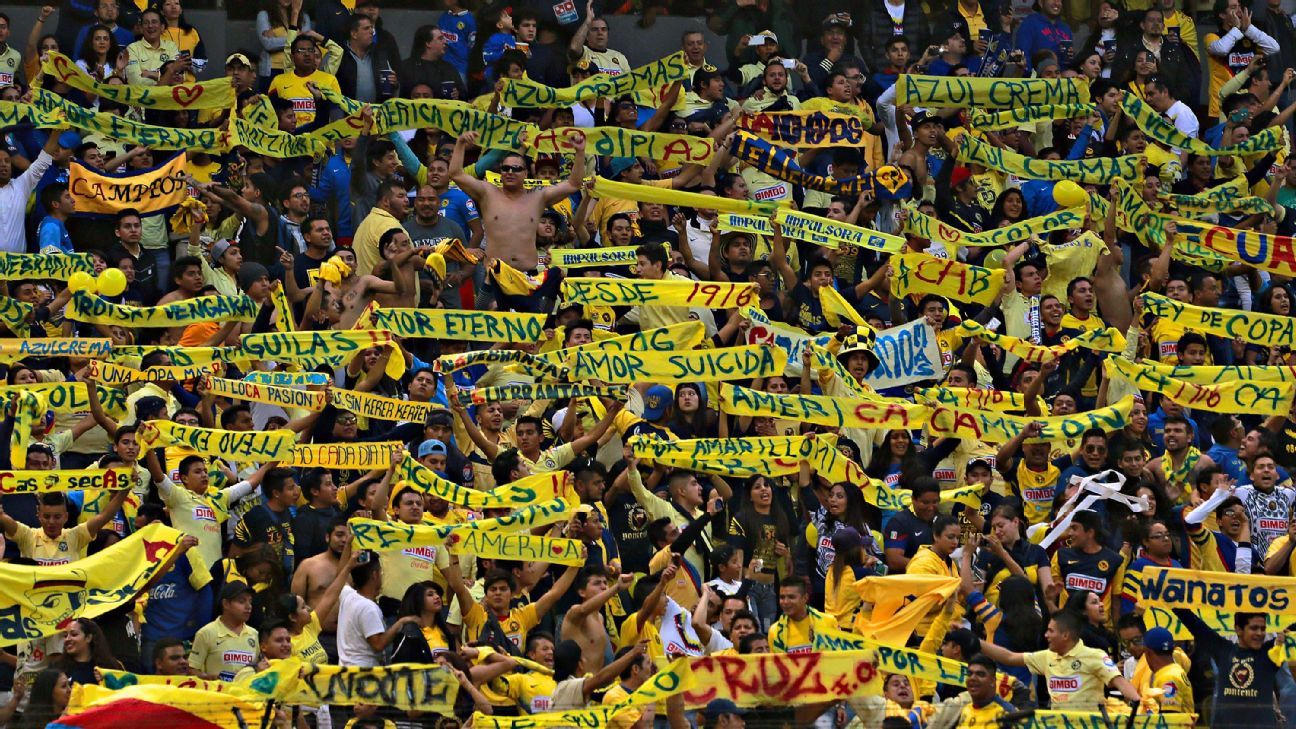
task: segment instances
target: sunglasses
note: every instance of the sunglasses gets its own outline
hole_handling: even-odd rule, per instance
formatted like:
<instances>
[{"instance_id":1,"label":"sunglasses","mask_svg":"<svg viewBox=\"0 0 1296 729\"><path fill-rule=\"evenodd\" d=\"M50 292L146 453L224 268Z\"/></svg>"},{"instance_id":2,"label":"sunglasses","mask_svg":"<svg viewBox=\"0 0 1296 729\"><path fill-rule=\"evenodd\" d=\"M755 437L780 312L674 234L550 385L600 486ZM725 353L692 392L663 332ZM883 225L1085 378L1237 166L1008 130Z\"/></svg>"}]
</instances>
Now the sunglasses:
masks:
<instances>
[{"instance_id":1,"label":"sunglasses","mask_svg":"<svg viewBox=\"0 0 1296 729\"><path fill-rule=\"evenodd\" d=\"M501 173L520 173L525 172L526 168L524 166L516 165L501 165L499 169Z\"/></svg>"}]
</instances>

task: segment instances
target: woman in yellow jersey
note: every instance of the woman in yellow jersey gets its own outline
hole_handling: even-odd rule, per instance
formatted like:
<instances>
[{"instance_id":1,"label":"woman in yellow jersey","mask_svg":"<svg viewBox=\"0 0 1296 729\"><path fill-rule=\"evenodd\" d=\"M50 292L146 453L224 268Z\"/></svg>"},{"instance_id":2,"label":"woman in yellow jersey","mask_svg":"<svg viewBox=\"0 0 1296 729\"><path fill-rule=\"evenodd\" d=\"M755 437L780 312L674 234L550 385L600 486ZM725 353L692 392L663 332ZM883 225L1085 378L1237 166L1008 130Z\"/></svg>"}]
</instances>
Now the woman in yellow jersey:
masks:
<instances>
[{"instance_id":1,"label":"woman in yellow jersey","mask_svg":"<svg viewBox=\"0 0 1296 729\"><path fill-rule=\"evenodd\" d=\"M427 663L440 652L457 650L458 641L456 633L448 624L443 614L444 594L442 587L431 581L420 581L409 586L402 598L397 617L413 616L418 618L418 624L407 624L397 638L393 656L393 662Z\"/></svg>"},{"instance_id":2,"label":"woman in yellow jersey","mask_svg":"<svg viewBox=\"0 0 1296 729\"><path fill-rule=\"evenodd\" d=\"M187 82L195 81L195 73L202 73L207 63L207 51L199 33L195 27L188 23L184 17L180 0L163 0L160 8L163 16L165 28L162 33L162 37L174 43L179 52L181 58L189 58L192 70L184 75Z\"/></svg>"},{"instance_id":3,"label":"woman in yellow jersey","mask_svg":"<svg viewBox=\"0 0 1296 729\"><path fill-rule=\"evenodd\" d=\"M352 550L349 541L341 558L341 563L333 580L314 606L308 605L301 596L290 594L279 596L278 605L280 612L287 616L292 643L292 655L309 664L324 664L329 662L329 657L318 639L321 629L320 615L329 615L338 602L343 588L348 582L351 571L355 565L359 552Z\"/></svg>"}]
</instances>

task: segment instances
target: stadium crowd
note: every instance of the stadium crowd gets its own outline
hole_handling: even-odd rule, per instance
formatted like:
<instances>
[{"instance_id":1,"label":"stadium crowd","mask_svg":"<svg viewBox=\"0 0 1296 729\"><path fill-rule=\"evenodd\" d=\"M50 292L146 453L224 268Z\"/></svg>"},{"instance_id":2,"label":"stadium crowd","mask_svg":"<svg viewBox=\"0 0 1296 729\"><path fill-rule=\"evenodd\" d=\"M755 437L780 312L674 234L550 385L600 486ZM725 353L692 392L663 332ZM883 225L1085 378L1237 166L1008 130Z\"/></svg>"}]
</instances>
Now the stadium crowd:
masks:
<instances>
[{"instance_id":1,"label":"stadium crowd","mask_svg":"<svg viewBox=\"0 0 1296 729\"><path fill-rule=\"evenodd\" d=\"M327 387L434 405L422 422L363 417L332 404L304 411L214 394L206 378L131 383L111 408L85 357L7 357L3 440L23 444L26 470L126 468L137 475L126 490L10 493L0 497L5 568L49 569L89 557L157 521L180 529L187 556L121 607L0 651L0 726L42 728L65 712L73 685L103 683L105 670L234 682L284 659L348 666L443 662L461 686L453 715L354 705L280 712L279 725L459 727L477 714L515 716L619 702L640 687L668 658L663 614L684 612L705 655L819 651L823 634L866 633L873 605L861 589L872 576L957 577L958 587L912 630L907 646L967 665L963 686L887 673L882 711L869 715L853 704L743 707L719 699L691 713L650 704L616 716L616 727L680 726L993 727L1004 713L1035 707L1090 712L1109 701L1217 727L1296 726L1296 688L1280 629L1261 612L1233 614L1223 629L1198 612L1144 605L1143 571L1157 567L1296 578L1296 416L1184 406L1149 385L1138 393L1119 424L1041 443L1041 422L1004 441L724 412L714 382L637 380L605 398L471 400L479 389L537 382L527 369L482 361L450 371L443 358L485 350L541 354L693 321L702 328L700 347L789 347L786 330L823 345L827 361L799 343L783 372L725 382L768 393L919 401L932 390L1012 399L1021 418L1079 417L1117 404L1113 365L1291 366L1291 340L1260 343L1188 326L1141 296L1155 292L1178 304L1291 317L1292 280L1253 262L1181 254L1189 223L1263 233L1275 248L1296 228L1296 168L1289 165L1296 31L1282 1L1181 8L1174 0L945 0L651 2L445 3L403 48L384 24L379 0L266 0L251 38L225 58L211 58L178 0L153 5L75 0L18 29L0 12L0 97L12 107L32 101L35 86L90 110L166 127L228 130L244 108L271 109L267 128L305 136L356 110L364 128L307 157L189 148L182 167L190 198L179 210L79 213L71 184L74 166L112 175L148 173L180 153L80 129L21 123L0 129L0 249L17 255L90 254L98 279L120 270L127 286L108 302L145 308L214 295L253 299L257 320L128 327L67 317L73 293L68 281L10 277L4 293L27 314L4 322L9 339L98 338L140 349L139 369L172 366L171 348L234 346L285 321L293 331L350 331L385 309L513 311L546 316L541 342L411 336L325 369ZM450 526L510 513L451 502L402 478L407 457L448 483L490 494L533 474L565 472L579 508L534 534L580 540L584 565L502 560L430 546L387 551L353 550L349 519ZM898 293L896 251L784 235L787 219L760 212L764 233L721 224L718 210L670 202L677 192L777 206L903 239L904 251L990 269L1004 284L990 300ZM712 33L690 31L652 57L683 53L684 79L655 88L539 109L506 104L510 80L561 88L632 70L605 16L632 13L648 26L664 15L698 15ZM904 103L901 76L1076 79L1094 105L1076 113L979 129L965 107ZM301 444L401 442L378 469L289 467L145 445L158 422L247 433L288 429ZM757 115L817 110L855 118L854 141L791 150L808 176L839 183L898 169L906 184L838 194L803 184L737 151ZM1075 206L1059 183L955 159L967 135L1005 152L1056 162L1136 155L1135 174L1084 186L1086 210L1074 226L1029 231L994 245L957 245L958 237L1012 226ZM838 481L804 455L789 469L752 454L740 466L669 467L630 441L800 436L828 437L863 477ZM479 145L481 134L429 128L377 133L380 103L440 99L561 133L557 155ZM751 307L623 306L568 301L564 278L755 284ZM163 110L128 107L62 81L42 62L59 51L98 83L147 88L229 77L235 109ZM884 360L860 339L923 320L935 335L935 376L875 392L865 380ZM579 131L604 127L709 139L715 150L702 163L599 154ZM1164 144L1126 112L1133 98L1184 136L1219 150L1276 129L1277 149L1212 156ZM87 382L87 407L20 418L23 386ZM1150 212L1172 216L1159 246L1124 220L1121 186ZM1191 207L1185 200L1229 183L1255 207ZM569 271L554 262L566 251L634 249ZM1125 341L1107 349L1067 344L1111 326ZM640 202L598 189L605 180L656 191ZM229 365L225 378L269 370L273 356ZM1080 503L1089 484L1117 494Z\"/></svg>"}]
</instances>

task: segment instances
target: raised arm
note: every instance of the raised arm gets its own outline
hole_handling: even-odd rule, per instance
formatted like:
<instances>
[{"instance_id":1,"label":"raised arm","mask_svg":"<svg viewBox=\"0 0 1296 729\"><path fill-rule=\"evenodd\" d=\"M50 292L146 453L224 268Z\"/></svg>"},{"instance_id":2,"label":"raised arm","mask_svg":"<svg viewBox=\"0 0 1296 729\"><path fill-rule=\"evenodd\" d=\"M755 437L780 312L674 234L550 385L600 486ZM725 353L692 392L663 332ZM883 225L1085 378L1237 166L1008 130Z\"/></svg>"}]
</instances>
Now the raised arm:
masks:
<instances>
[{"instance_id":1,"label":"raised arm","mask_svg":"<svg viewBox=\"0 0 1296 729\"><path fill-rule=\"evenodd\" d=\"M470 175L465 171L463 163L467 146L476 143L478 136L475 132L466 132L458 137L449 164L449 175L454 183L480 203L488 192L489 184Z\"/></svg>"},{"instance_id":2,"label":"raised arm","mask_svg":"<svg viewBox=\"0 0 1296 729\"><path fill-rule=\"evenodd\" d=\"M130 488L124 488L115 492L103 511L87 521L86 525L90 538L94 539L102 528L112 519L130 494Z\"/></svg>"}]
</instances>

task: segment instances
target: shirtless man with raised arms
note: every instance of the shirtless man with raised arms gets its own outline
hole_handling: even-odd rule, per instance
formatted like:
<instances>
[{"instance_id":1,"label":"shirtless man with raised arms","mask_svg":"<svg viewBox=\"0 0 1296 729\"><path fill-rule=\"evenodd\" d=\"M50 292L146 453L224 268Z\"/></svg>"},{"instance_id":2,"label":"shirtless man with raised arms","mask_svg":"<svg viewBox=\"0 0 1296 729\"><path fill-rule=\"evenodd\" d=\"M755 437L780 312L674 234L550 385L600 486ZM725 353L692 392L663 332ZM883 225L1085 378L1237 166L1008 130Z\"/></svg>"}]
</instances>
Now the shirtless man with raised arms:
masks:
<instances>
[{"instance_id":1,"label":"shirtless man with raised arms","mask_svg":"<svg viewBox=\"0 0 1296 729\"><path fill-rule=\"evenodd\" d=\"M449 173L455 184L474 199L480 209L484 225L488 259L499 259L523 273L533 273L538 265L538 255L535 244L538 221L545 208L578 191L585 173L585 136L580 133L569 134L567 143L575 159L570 176L566 181L528 192L523 185L528 170L525 157L519 152L510 152L500 163L501 188L477 179L465 172L463 165L466 146L476 143L478 136L475 132L467 132L459 136L451 159Z\"/></svg>"}]
</instances>

